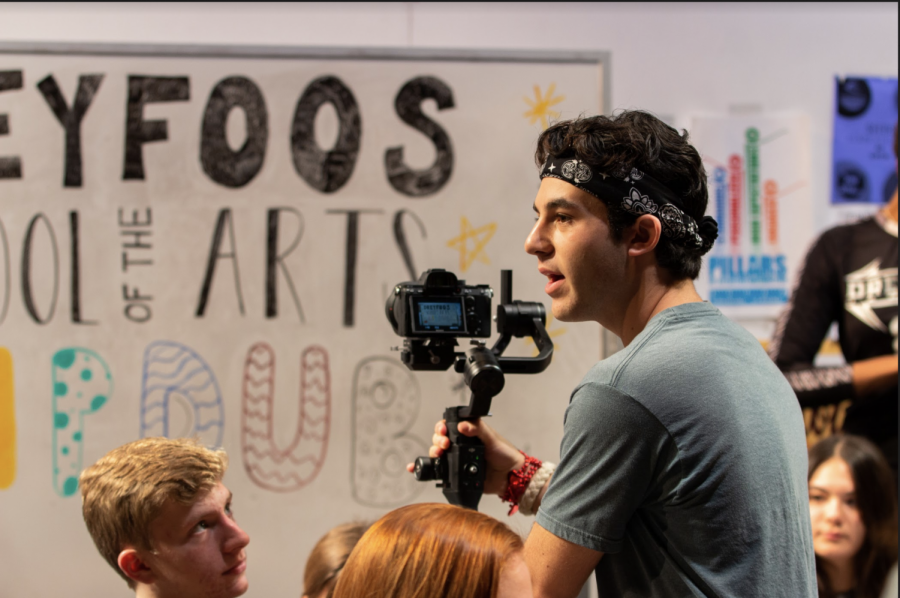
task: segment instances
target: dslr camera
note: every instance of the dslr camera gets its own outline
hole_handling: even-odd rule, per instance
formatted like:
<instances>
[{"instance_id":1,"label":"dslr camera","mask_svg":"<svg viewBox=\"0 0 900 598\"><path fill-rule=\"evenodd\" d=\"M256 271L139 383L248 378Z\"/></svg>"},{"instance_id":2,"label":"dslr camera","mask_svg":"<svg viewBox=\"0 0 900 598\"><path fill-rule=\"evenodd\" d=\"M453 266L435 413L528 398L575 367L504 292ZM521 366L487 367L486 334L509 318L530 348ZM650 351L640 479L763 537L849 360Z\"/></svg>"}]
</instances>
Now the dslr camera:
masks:
<instances>
[{"instance_id":1,"label":"dslr camera","mask_svg":"<svg viewBox=\"0 0 900 598\"><path fill-rule=\"evenodd\" d=\"M415 462L415 475L419 481L441 480L438 485L450 503L476 510L483 491L486 469L484 446L480 439L462 436L456 426L461 421L470 421L489 415L491 401L502 389L505 383L504 373L537 373L546 369L552 357L553 345L545 328L546 316L542 303L512 301L512 271L501 270L501 302L494 317L500 337L490 349L482 340L491 336L491 302L494 291L487 285L467 285L451 272L441 269L430 269L422 274L417 281L397 284L386 302L386 315L396 334L405 338L400 360L411 370L441 371L453 366L471 391L470 405L449 407L443 412L451 445L440 458L418 457ZM512 338L526 336L533 339L540 353L534 357L500 357ZM457 351L457 338L471 338L472 347L464 352Z\"/></svg>"},{"instance_id":2,"label":"dslr camera","mask_svg":"<svg viewBox=\"0 0 900 598\"><path fill-rule=\"evenodd\" d=\"M494 291L487 285L467 285L452 273L442 269L431 269L422 274L417 282L406 282L396 285L386 304L386 314L396 334L408 340L400 358L411 370L447 370L455 361L456 338L488 338L491 333L491 301Z\"/></svg>"}]
</instances>

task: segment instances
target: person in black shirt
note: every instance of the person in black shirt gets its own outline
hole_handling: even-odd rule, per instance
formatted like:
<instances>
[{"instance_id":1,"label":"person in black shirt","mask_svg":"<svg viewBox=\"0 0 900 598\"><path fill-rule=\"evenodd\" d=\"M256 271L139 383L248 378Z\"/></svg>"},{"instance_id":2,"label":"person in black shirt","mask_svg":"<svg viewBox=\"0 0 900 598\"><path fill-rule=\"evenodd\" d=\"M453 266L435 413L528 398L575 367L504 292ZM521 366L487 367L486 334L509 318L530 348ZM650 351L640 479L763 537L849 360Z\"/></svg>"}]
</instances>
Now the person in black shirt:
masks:
<instances>
[{"instance_id":1,"label":"person in black shirt","mask_svg":"<svg viewBox=\"0 0 900 598\"><path fill-rule=\"evenodd\" d=\"M853 399L843 423L842 431L866 437L879 446L897 475L898 376L898 198L895 190L892 200L873 217L853 224L835 227L823 233L813 245L800 269L799 281L786 308L778 322L768 353L786 376L803 407L817 407ZM847 365L838 367L814 367L813 360L831 324L837 321L841 349ZM894 141L895 157L897 152L897 134L895 126Z\"/></svg>"}]
</instances>

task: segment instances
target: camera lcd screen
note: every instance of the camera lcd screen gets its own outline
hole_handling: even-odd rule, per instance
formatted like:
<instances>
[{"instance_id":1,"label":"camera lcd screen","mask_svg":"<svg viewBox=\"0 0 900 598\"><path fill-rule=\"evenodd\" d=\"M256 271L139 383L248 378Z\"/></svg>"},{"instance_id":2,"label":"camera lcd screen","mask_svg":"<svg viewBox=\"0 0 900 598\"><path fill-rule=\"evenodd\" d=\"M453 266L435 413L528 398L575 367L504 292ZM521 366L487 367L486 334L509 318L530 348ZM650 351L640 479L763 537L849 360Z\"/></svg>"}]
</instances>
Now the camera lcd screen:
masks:
<instances>
[{"instance_id":1,"label":"camera lcd screen","mask_svg":"<svg viewBox=\"0 0 900 598\"><path fill-rule=\"evenodd\" d=\"M466 331L462 302L461 298L426 299L416 297L412 299L414 329L418 332L438 332L457 333Z\"/></svg>"}]
</instances>

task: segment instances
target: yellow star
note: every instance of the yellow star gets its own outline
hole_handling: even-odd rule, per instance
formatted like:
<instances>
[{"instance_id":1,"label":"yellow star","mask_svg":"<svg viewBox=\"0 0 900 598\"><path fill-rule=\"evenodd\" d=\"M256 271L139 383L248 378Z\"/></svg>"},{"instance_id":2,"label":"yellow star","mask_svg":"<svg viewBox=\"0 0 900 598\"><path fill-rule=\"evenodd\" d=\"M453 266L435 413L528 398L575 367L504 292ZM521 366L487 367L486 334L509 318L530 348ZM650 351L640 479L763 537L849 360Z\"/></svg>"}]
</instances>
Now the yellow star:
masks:
<instances>
[{"instance_id":1,"label":"yellow star","mask_svg":"<svg viewBox=\"0 0 900 598\"><path fill-rule=\"evenodd\" d=\"M566 328L559 328L555 330L550 330L553 319L553 314L548 312L547 315L546 327L550 338L554 339L559 336L565 334L567 330ZM523 339L526 344L534 345L534 341L530 338ZM533 356L537 356L539 352L536 345L533 352ZM554 342L554 352L558 347L558 343Z\"/></svg>"},{"instance_id":2,"label":"yellow star","mask_svg":"<svg viewBox=\"0 0 900 598\"><path fill-rule=\"evenodd\" d=\"M540 118L542 126L545 130L548 126L548 116L555 118L559 117L560 113L556 111L550 110L550 107L559 103L565 100L565 96L552 97L555 90L555 83L551 83L547 90L546 96L542 98L539 85L534 85L535 100L533 101L527 97L523 96L524 101L532 108L525 112L523 116L530 119L530 124L534 124Z\"/></svg>"},{"instance_id":3,"label":"yellow star","mask_svg":"<svg viewBox=\"0 0 900 598\"><path fill-rule=\"evenodd\" d=\"M458 248L460 255L460 270L465 273L475 260L489 265L490 261L484 250L485 245L489 242L496 230L496 223L490 223L478 228L472 228L466 217L462 215L461 220L461 232L459 236L452 239L447 242L447 246L453 248ZM468 239L472 239L475 245L471 252L468 249Z\"/></svg>"}]
</instances>

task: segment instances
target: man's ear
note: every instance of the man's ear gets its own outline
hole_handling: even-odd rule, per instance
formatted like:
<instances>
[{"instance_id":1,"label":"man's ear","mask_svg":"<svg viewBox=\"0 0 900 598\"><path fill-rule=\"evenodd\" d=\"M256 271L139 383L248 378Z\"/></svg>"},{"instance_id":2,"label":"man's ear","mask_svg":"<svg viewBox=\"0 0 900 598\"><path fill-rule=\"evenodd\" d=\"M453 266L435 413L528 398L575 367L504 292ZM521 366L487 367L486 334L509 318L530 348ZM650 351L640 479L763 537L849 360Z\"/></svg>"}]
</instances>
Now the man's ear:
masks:
<instances>
[{"instance_id":1,"label":"man's ear","mask_svg":"<svg viewBox=\"0 0 900 598\"><path fill-rule=\"evenodd\" d=\"M149 584L153 582L155 578L154 573L143 559L140 553L135 548L127 548L122 550L118 556L117 563L121 571L130 579L138 583Z\"/></svg>"},{"instance_id":2,"label":"man's ear","mask_svg":"<svg viewBox=\"0 0 900 598\"><path fill-rule=\"evenodd\" d=\"M648 214L645 214L638 217L636 221L627 229L628 253L629 257L636 257L652 253L658 244L662 233L660 220L656 217Z\"/></svg>"}]
</instances>

